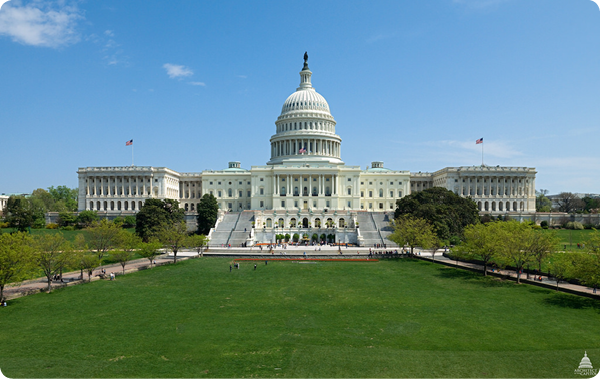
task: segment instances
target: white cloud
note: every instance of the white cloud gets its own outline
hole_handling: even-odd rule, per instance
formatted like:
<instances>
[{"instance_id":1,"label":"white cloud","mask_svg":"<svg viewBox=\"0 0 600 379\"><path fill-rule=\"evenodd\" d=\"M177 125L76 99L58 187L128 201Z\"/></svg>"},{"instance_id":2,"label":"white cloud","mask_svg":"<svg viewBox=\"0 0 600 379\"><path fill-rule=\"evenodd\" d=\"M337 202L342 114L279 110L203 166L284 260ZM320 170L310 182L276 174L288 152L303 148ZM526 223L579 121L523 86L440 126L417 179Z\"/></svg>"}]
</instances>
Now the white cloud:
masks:
<instances>
[{"instance_id":1,"label":"white cloud","mask_svg":"<svg viewBox=\"0 0 600 379\"><path fill-rule=\"evenodd\" d=\"M107 30L103 33L107 36L110 37L114 37L114 32L111 30Z\"/></svg>"},{"instance_id":2,"label":"white cloud","mask_svg":"<svg viewBox=\"0 0 600 379\"><path fill-rule=\"evenodd\" d=\"M10 1L3 6L0 12L0 35L10 36L14 41L27 45L50 47L54 48L78 42L80 37L76 29L78 20L84 19L75 6L64 5L64 2L54 3L36 0L26 5L16 1Z\"/></svg>"},{"instance_id":3,"label":"white cloud","mask_svg":"<svg viewBox=\"0 0 600 379\"><path fill-rule=\"evenodd\" d=\"M203 82L197 82L193 81L195 82L189 82L189 84L196 86L205 86L207 85Z\"/></svg>"},{"instance_id":4,"label":"white cloud","mask_svg":"<svg viewBox=\"0 0 600 379\"><path fill-rule=\"evenodd\" d=\"M174 78L182 78L184 77L193 75L193 71L189 68L186 67L182 65L176 65L168 63L167 63L162 66L164 67L167 72L168 76L173 79Z\"/></svg>"}]
</instances>

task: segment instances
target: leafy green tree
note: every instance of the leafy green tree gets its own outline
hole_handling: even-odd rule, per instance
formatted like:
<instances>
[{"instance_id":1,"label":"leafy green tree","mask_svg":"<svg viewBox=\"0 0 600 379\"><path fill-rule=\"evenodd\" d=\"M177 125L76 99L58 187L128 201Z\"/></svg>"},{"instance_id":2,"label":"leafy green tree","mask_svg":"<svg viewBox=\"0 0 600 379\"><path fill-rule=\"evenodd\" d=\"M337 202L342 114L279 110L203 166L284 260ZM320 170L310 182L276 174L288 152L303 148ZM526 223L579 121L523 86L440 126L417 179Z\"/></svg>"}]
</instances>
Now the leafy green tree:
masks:
<instances>
[{"instance_id":1,"label":"leafy green tree","mask_svg":"<svg viewBox=\"0 0 600 379\"><path fill-rule=\"evenodd\" d=\"M584 206L584 210L587 214L588 213L599 210L600 208L600 198L596 197L585 196L585 197L581 198L585 205Z\"/></svg>"},{"instance_id":2,"label":"leafy green tree","mask_svg":"<svg viewBox=\"0 0 600 379\"><path fill-rule=\"evenodd\" d=\"M158 235L159 240L168 248L173 252L174 256L174 263L176 263L177 258L177 254L180 249L184 247L187 239L187 227L184 221L176 223L164 225Z\"/></svg>"},{"instance_id":3,"label":"leafy green tree","mask_svg":"<svg viewBox=\"0 0 600 379\"><path fill-rule=\"evenodd\" d=\"M197 251L198 255L199 256L200 256L205 246L207 245L208 239L205 235L201 235L195 234L189 236L187 242L186 241L186 246Z\"/></svg>"},{"instance_id":4,"label":"leafy green tree","mask_svg":"<svg viewBox=\"0 0 600 379\"><path fill-rule=\"evenodd\" d=\"M484 276L487 276L487 269L488 265L498 254L500 246L502 241L501 222L497 221L484 224L478 224L470 225L465 228L464 235L465 240L456 250L456 252L467 258L474 259L479 259L483 261L484 269Z\"/></svg>"},{"instance_id":5,"label":"leafy green tree","mask_svg":"<svg viewBox=\"0 0 600 379\"><path fill-rule=\"evenodd\" d=\"M94 222L98 222L99 221L99 217L97 213L97 211L89 210L85 210L80 212L75 221L80 228L87 228L91 226Z\"/></svg>"},{"instance_id":6,"label":"leafy green tree","mask_svg":"<svg viewBox=\"0 0 600 379\"><path fill-rule=\"evenodd\" d=\"M538 264L538 272L541 272L542 262L550 256L555 251L557 246L558 246L559 240L554 231L549 233L547 232L542 233L541 231L532 229L528 241L528 249L532 257L532 260Z\"/></svg>"},{"instance_id":7,"label":"leafy green tree","mask_svg":"<svg viewBox=\"0 0 600 379\"><path fill-rule=\"evenodd\" d=\"M29 203L29 209L31 213L32 219L32 228L37 229L44 228L46 224L45 220L45 216L46 210L43 202L41 199L29 197L25 200Z\"/></svg>"},{"instance_id":8,"label":"leafy green tree","mask_svg":"<svg viewBox=\"0 0 600 379\"><path fill-rule=\"evenodd\" d=\"M64 227L74 225L77 219L77 216L70 212L61 212L59 213L58 222L59 226Z\"/></svg>"},{"instance_id":9,"label":"leafy green tree","mask_svg":"<svg viewBox=\"0 0 600 379\"><path fill-rule=\"evenodd\" d=\"M56 187L52 186L48 188L48 191L54 200L53 210L52 208L50 211L55 211L59 212L64 210L73 212L77 212L78 189L71 189L65 186L60 186ZM61 209L62 207L67 209Z\"/></svg>"},{"instance_id":10,"label":"leafy green tree","mask_svg":"<svg viewBox=\"0 0 600 379\"><path fill-rule=\"evenodd\" d=\"M149 242L142 242L138 251L139 255L147 259L149 259L151 268L154 260L160 253L160 249L163 245L158 241L154 240Z\"/></svg>"},{"instance_id":11,"label":"leafy green tree","mask_svg":"<svg viewBox=\"0 0 600 379\"><path fill-rule=\"evenodd\" d=\"M91 278L95 269L100 266L101 262L99 258L94 254L86 253L80 254L80 265L83 270L88 274L88 281L91 282ZM83 280L83 275L82 278Z\"/></svg>"},{"instance_id":12,"label":"leafy green tree","mask_svg":"<svg viewBox=\"0 0 600 379\"><path fill-rule=\"evenodd\" d=\"M197 214L198 234L208 235L210 231L215 225L217 220L219 207L216 198L211 194L204 194L201 199L198 205L197 210Z\"/></svg>"},{"instance_id":13,"label":"leafy green tree","mask_svg":"<svg viewBox=\"0 0 600 379\"><path fill-rule=\"evenodd\" d=\"M47 212L53 209L54 201L54 199L50 193L44 189L38 188L31 193L30 199L39 199L42 203L44 208L44 212ZM63 210L66 211L66 209Z\"/></svg>"},{"instance_id":14,"label":"leafy green tree","mask_svg":"<svg viewBox=\"0 0 600 379\"><path fill-rule=\"evenodd\" d=\"M402 215L395 220L393 224L394 228L394 232L387 238L401 246L409 245L410 249L410 254L414 256L414 248L418 246L424 249L428 249L434 244L437 237L431 224L426 219L422 218L414 217L410 215Z\"/></svg>"},{"instance_id":15,"label":"leafy green tree","mask_svg":"<svg viewBox=\"0 0 600 379\"><path fill-rule=\"evenodd\" d=\"M119 240L119 233L122 229L113 223L103 218L100 222L95 222L87 229L88 233L88 242L91 249L95 251L100 261L106 253L111 249L115 247Z\"/></svg>"},{"instance_id":16,"label":"leafy green tree","mask_svg":"<svg viewBox=\"0 0 600 379\"><path fill-rule=\"evenodd\" d=\"M3 292L5 285L14 282L20 281L26 278L32 270L33 266L33 259L31 245L31 237L25 233L18 232L12 234L6 233L0 235L0 301L4 300Z\"/></svg>"},{"instance_id":17,"label":"leafy green tree","mask_svg":"<svg viewBox=\"0 0 600 379\"><path fill-rule=\"evenodd\" d=\"M547 191L545 190L539 190L541 191L536 191L536 210L539 212L550 212L552 208L552 201L546 197Z\"/></svg>"},{"instance_id":18,"label":"leafy green tree","mask_svg":"<svg viewBox=\"0 0 600 379\"><path fill-rule=\"evenodd\" d=\"M507 222L499 223L498 237L502 239L499 246L500 256L503 261L511 264L516 268L517 274L517 283L520 283L521 272L525 265L533 261L533 256L530 249L531 239L531 234L535 231L527 224L512 220Z\"/></svg>"},{"instance_id":19,"label":"leafy green tree","mask_svg":"<svg viewBox=\"0 0 600 379\"><path fill-rule=\"evenodd\" d=\"M125 230L121 229L118 234L116 240L116 245L118 249L111 252L111 257L116 261L120 263L124 274L126 264L133 258L135 249L138 249L141 243L141 238L136 235Z\"/></svg>"},{"instance_id":20,"label":"leafy green tree","mask_svg":"<svg viewBox=\"0 0 600 379\"><path fill-rule=\"evenodd\" d=\"M555 253L554 258L549 264L548 269L550 274L555 278L556 284L556 289L558 292L559 286L559 282L567 280L573 274L575 265L574 264L574 260L577 256L582 254L575 253L576 255L565 253Z\"/></svg>"},{"instance_id":21,"label":"leafy green tree","mask_svg":"<svg viewBox=\"0 0 600 379\"><path fill-rule=\"evenodd\" d=\"M34 218L30 205L26 198L22 196L10 196L5 207L4 212L5 221L9 224L10 227L15 228L19 231L23 232L32 226Z\"/></svg>"},{"instance_id":22,"label":"leafy green tree","mask_svg":"<svg viewBox=\"0 0 600 379\"><path fill-rule=\"evenodd\" d=\"M123 227L126 228L132 228L136 226L136 217L134 216L129 215L124 218Z\"/></svg>"},{"instance_id":23,"label":"leafy green tree","mask_svg":"<svg viewBox=\"0 0 600 379\"><path fill-rule=\"evenodd\" d=\"M144 205L136 215L136 233L143 241L147 242L152 238L158 236L159 232L163 229L165 225L170 224L178 223L183 221L185 216L184 210L179 207L179 201L168 199L163 200L155 199L147 199L144 204Z\"/></svg>"},{"instance_id":24,"label":"leafy green tree","mask_svg":"<svg viewBox=\"0 0 600 379\"><path fill-rule=\"evenodd\" d=\"M36 236L33 244L34 248L34 259L35 261L46 277L48 285L48 293L50 293L52 288L52 278L59 273L62 269L70 264L72 260L72 251L70 243L65 239L61 232L56 234L47 234Z\"/></svg>"},{"instance_id":25,"label":"leafy green tree","mask_svg":"<svg viewBox=\"0 0 600 379\"><path fill-rule=\"evenodd\" d=\"M479 223L479 214L477 206L473 200L469 198L464 198L442 187L433 187L428 189L411 194L400 199L396 203L395 218L397 219L401 216L408 215L426 220L434 227L434 231L441 240L449 240L462 237L464 228L468 225Z\"/></svg>"}]
</instances>

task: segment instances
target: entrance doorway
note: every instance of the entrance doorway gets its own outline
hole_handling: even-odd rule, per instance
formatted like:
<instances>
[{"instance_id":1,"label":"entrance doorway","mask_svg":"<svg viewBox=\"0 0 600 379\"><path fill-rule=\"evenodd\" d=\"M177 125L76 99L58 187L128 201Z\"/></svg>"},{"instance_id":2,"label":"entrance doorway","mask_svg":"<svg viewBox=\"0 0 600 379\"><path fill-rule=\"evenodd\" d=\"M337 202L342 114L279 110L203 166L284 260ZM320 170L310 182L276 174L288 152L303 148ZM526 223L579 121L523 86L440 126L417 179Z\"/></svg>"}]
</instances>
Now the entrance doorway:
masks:
<instances>
[{"instance_id":1,"label":"entrance doorway","mask_svg":"<svg viewBox=\"0 0 600 379\"><path fill-rule=\"evenodd\" d=\"M308 228L308 218L303 218L302 225L303 223L303 228Z\"/></svg>"}]
</instances>

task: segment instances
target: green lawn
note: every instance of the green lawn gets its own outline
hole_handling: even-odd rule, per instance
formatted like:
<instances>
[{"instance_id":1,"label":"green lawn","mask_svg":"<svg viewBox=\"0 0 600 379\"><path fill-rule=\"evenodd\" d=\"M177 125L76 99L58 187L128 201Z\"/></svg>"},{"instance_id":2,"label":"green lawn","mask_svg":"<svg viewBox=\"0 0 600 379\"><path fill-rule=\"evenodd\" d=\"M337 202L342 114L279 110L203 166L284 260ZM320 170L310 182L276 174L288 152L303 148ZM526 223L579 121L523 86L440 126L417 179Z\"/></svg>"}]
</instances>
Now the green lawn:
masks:
<instances>
[{"instance_id":1,"label":"green lawn","mask_svg":"<svg viewBox=\"0 0 600 379\"><path fill-rule=\"evenodd\" d=\"M583 251L577 248L577 244L580 243L581 244L586 242L591 236L594 231L590 229L582 230L575 230L560 229L556 230L542 230L542 232L547 233L554 231L559 239L560 240L559 247L560 250L565 250L565 244L566 246L566 251Z\"/></svg>"},{"instance_id":2,"label":"green lawn","mask_svg":"<svg viewBox=\"0 0 600 379\"><path fill-rule=\"evenodd\" d=\"M0 368L7 377L388 377L576 377L574 373L585 351L595 366L600 365L600 343L599 302L526 285L518 285L419 260L402 260L373 263L325 262L310 264L282 262L259 263L255 272L250 262L242 262L240 270L229 271L230 261L224 258L204 258L185 261L120 277L115 282L101 281L14 300L5 308L0 309Z\"/></svg>"}]
</instances>

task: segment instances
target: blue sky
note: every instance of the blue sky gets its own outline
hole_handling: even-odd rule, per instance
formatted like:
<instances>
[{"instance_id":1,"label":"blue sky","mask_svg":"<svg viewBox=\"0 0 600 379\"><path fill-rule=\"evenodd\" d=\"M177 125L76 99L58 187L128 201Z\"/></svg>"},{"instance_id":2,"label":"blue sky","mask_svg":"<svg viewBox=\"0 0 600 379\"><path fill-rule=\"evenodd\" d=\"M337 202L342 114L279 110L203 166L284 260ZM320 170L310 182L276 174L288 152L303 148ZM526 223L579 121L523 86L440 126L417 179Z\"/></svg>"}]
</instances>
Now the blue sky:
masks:
<instances>
[{"instance_id":1,"label":"blue sky","mask_svg":"<svg viewBox=\"0 0 600 379\"><path fill-rule=\"evenodd\" d=\"M242 161L242 167L265 164L270 158L269 141L283 102L298 87L303 53L308 50L313 86L327 99L342 140L342 159L349 165L367 166L371 161L382 160L389 169L433 172L446 166L481 165L481 147L474 140L484 137L485 164L534 167L538 170L536 187L555 193L563 191L600 193L600 7L590 0L548 0L308 1L136 1L47 1L11 0L0 8L0 138L1 144L0 193L14 193L60 185L76 187L78 166L131 166L131 150L124 142L134 138L135 165L167 167L183 173L226 168L228 161Z\"/></svg>"}]
</instances>

